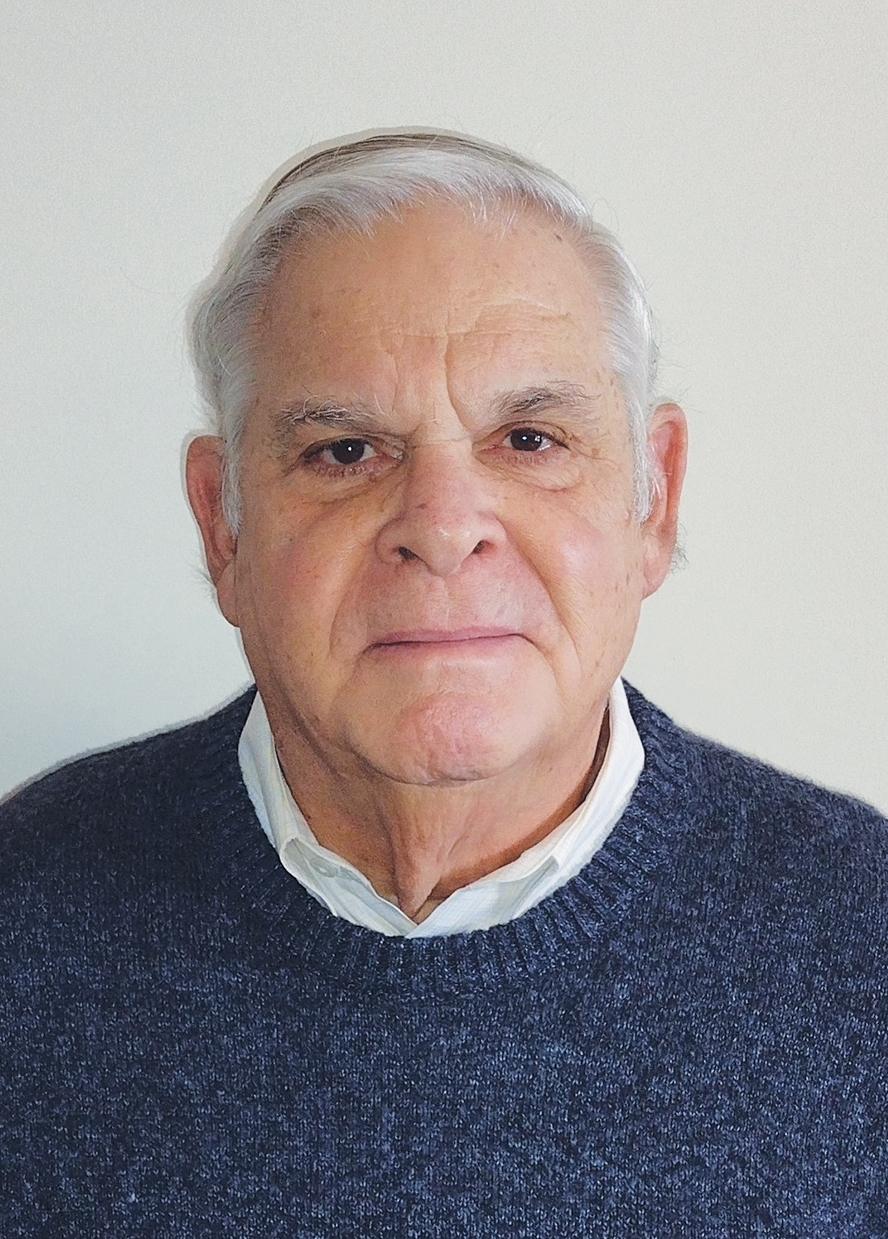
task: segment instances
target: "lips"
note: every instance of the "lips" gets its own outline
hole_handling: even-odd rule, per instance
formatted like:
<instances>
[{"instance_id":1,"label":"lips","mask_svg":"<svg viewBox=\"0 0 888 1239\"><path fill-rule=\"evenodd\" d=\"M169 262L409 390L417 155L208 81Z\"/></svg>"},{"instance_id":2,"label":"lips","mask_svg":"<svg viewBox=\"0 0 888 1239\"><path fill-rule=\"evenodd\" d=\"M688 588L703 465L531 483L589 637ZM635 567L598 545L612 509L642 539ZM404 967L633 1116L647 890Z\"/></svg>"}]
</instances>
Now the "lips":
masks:
<instances>
[{"instance_id":1,"label":"lips","mask_svg":"<svg viewBox=\"0 0 888 1239\"><path fill-rule=\"evenodd\" d=\"M378 649L405 647L439 646L494 642L504 639L519 637L523 634L505 627L472 626L458 629L410 629L388 632L371 642L369 648Z\"/></svg>"}]
</instances>

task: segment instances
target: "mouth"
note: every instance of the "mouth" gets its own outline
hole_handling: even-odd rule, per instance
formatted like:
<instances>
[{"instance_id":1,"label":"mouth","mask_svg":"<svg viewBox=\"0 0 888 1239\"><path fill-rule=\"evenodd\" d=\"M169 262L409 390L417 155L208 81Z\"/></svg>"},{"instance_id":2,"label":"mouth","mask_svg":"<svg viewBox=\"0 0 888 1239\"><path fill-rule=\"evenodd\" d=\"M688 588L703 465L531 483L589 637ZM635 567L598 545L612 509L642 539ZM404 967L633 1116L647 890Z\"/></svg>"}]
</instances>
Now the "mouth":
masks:
<instances>
[{"instance_id":1,"label":"mouth","mask_svg":"<svg viewBox=\"0 0 888 1239\"><path fill-rule=\"evenodd\" d=\"M388 632L370 644L369 650L383 652L428 653L438 650L456 653L468 653L474 651L494 650L509 642L522 638L522 634L512 629L500 627L469 627L458 629L419 629Z\"/></svg>"}]
</instances>

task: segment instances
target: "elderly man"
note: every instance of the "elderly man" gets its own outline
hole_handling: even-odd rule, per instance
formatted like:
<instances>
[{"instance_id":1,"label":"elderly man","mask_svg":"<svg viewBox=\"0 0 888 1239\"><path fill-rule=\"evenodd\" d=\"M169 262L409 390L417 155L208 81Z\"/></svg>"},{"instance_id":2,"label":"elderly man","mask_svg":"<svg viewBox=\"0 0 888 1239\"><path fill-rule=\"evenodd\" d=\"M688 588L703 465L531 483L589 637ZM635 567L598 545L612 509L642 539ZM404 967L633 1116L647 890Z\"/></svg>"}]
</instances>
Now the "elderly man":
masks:
<instances>
[{"instance_id":1,"label":"elderly man","mask_svg":"<svg viewBox=\"0 0 888 1239\"><path fill-rule=\"evenodd\" d=\"M653 399L655 362L648 307L633 265L562 180L506 151L464 138L403 133L337 145L301 161L278 182L236 237L193 311L194 357L215 430L189 446L187 484L222 613L239 628L258 689L202 722L72 764L21 792L2 812L2 913L6 948L0 1217L7 1235L556 1236L888 1236L886 1128L886 825L875 812L684 733L620 680L644 598L661 585L672 559L687 434L680 409Z\"/></svg>"}]
</instances>

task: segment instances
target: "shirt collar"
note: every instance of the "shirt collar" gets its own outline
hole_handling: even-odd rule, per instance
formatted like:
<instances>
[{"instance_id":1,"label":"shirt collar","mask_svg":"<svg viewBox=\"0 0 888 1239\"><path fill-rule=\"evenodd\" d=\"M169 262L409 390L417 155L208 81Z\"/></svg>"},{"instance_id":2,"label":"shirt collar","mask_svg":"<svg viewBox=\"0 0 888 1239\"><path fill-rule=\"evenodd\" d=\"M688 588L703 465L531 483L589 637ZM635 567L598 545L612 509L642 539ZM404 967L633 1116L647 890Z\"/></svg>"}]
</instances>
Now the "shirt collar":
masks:
<instances>
[{"instance_id":1,"label":"shirt collar","mask_svg":"<svg viewBox=\"0 0 888 1239\"><path fill-rule=\"evenodd\" d=\"M413 922L396 906L378 895L366 877L353 864L319 844L290 792L279 763L265 708L257 693L240 739L238 754L244 781L260 822L286 870L333 914L386 935L424 937L482 929L516 918L572 878L594 856L622 814L644 766L644 751L628 706L622 680L616 680L609 697L610 734L605 759L591 790L578 808L544 838L513 861L451 894L420 924Z\"/></svg>"}]
</instances>

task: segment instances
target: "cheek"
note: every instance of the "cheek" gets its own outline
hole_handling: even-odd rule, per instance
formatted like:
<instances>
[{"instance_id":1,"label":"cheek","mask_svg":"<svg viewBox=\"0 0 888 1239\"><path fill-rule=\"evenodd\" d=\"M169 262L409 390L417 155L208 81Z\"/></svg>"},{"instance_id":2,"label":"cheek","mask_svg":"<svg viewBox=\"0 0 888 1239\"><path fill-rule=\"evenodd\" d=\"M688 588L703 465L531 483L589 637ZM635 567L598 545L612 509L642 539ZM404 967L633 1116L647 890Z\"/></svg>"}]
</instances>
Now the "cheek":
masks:
<instances>
[{"instance_id":1,"label":"cheek","mask_svg":"<svg viewBox=\"0 0 888 1239\"><path fill-rule=\"evenodd\" d=\"M542 537L537 538L536 560L548 568L550 578L571 592L585 589L592 594L622 591L633 581L641 566L641 542L637 528L631 519L608 521L587 520L583 516L571 514L569 518L550 523Z\"/></svg>"},{"instance_id":2,"label":"cheek","mask_svg":"<svg viewBox=\"0 0 888 1239\"><path fill-rule=\"evenodd\" d=\"M336 619L361 574L361 564L366 561L366 539L359 535L355 522L342 520L334 510L308 513L280 510L254 514L259 518L245 523L245 530L238 547L238 598L242 614L248 606L255 629L282 632L297 636L307 649L329 646Z\"/></svg>"},{"instance_id":3,"label":"cheek","mask_svg":"<svg viewBox=\"0 0 888 1239\"><path fill-rule=\"evenodd\" d=\"M562 624L577 644L607 645L611 637L621 645L624 641L624 625L619 622L624 616L630 628L636 622L642 595L640 543L636 526L628 521L603 527L578 518L550 528L549 537L538 544L535 560Z\"/></svg>"}]
</instances>

